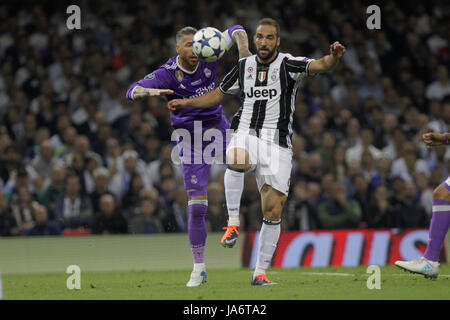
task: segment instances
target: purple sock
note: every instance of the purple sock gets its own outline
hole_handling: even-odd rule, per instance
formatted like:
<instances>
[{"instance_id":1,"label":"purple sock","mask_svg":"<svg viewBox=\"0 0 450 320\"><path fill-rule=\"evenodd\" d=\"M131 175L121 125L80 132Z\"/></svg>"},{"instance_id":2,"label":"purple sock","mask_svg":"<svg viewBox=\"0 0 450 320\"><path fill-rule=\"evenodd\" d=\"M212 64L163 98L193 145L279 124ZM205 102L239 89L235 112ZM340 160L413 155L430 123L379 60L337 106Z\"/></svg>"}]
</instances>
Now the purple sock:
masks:
<instances>
[{"instance_id":1,"label":"purple sock","mask_svg":"<svg viewBox=\"0 0 450 320\"><path fill-rule=\"evenodd\" d=\"M429 240L426 251L424 255L425 258L432 261L439 261L439 257L441 249L443 245L446 234L450 226L450 200L433 199L433 210L429 231Z\"/></svg>"},{"instance_id":2,"label":"purple sock","mask_svg":"<svg viewBox=\"0 0 450 320\"><path fill-rule=\"evenodd\" d=\"M204 263L204 254L207 234L206 229L206 223L205 221L207 209L207 200L190 200L188 207L189 214L188 225L188 231L189 237L194 263Z\"/></svg>"}]
</instances>

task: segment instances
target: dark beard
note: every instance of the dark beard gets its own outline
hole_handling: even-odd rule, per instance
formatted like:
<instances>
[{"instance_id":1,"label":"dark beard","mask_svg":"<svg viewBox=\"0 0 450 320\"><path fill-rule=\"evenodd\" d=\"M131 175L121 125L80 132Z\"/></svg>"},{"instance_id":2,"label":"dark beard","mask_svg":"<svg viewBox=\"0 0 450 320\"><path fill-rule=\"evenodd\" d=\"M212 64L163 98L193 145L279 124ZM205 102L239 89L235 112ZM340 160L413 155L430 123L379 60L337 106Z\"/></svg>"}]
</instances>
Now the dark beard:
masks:
<instances>
[{"instance_id":1,"label":"dark beard","mask_svg":"<svg viewBox=\"0 0 450 320\"><path fill-rule=\"evenodd\" d=\"M275 46L274 49L267 54L266 58L263 58L259 53L259 51L256 52L257 56L261 61L265 63L266 62L274 56L274 53L278 51L278 46Z\"/></svg>"}]
</instances>

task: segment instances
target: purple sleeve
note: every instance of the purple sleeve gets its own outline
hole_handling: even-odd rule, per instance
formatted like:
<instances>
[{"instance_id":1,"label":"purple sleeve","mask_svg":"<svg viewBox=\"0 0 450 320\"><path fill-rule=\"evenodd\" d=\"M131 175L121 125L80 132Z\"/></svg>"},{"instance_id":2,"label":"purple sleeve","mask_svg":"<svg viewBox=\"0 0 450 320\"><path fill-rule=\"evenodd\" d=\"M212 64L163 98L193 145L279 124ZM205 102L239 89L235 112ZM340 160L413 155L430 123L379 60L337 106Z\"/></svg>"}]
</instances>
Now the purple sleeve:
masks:
<instances>
[{"instance_id":1,"label":"purple sleeve","mask_svg":"<svg viewBox=\"0 0 450 320\"><path fill-rule=\"evenodd\" d=\"M134 89L136 86L140 86L146 88L165 89L169 89L168 86L169 81L168 81L167 77L167 73L164 69L160 68L144 77L144 78L132 84L128 89L126 94L126 98L133 101L132 97L132 93Z\"/></svg>"},{"instance_id":2,"label":"purple sleeve","mask_svg":"<svg viewBox=\"0 0 450 320\"><path fill-rule=\"evenodd\" d=\"M241 30L245 32L245 29L240 25L234 25L230 27L224 32L222 33L224 34L226 43L229 49L234 43L234 41L232 37L233 33L239 30Z\"/></svg>"}]
</instances>

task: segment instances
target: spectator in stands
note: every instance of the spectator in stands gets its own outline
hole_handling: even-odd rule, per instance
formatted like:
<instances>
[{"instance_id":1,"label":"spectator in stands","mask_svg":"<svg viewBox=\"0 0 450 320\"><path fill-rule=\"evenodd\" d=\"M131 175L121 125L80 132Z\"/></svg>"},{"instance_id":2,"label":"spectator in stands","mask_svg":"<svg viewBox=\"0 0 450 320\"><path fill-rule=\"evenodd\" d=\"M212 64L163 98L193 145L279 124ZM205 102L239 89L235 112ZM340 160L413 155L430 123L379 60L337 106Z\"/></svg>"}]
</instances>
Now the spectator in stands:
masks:
<instances>
[{"instance_id":1,"label":"spectator in stands","mask_svg":"<svg viewBox=\"0 0 450 320\"><path fill-rule=\"evenodd\" d=\"M429 223L427 215L418 198L415 184L412 182L403 183L403 188L399 187L396 191L394 195L393 210L393 215L395 216L395 220L394 225L399 228L425 228Z\"/></svg>"},{"instance_id":2,"label":"spectator in stands","mask_svg":"<svg viewBox=\"0 0 450 320\"><path fill-rule=\"evenodd\" d=\"M91 228L92 222L92 206L90 198L85 194L81 192L81 185L79 177L71 172L66 180L65 192L58 197L56 204L56 216L62 225L62 229Z\"/></svg>"},{"instance_id":3,"label":"spectator in stands","mask_svg":"<svg viewBox=\"0 0 450 320\"><path fill-rule=\"evenodd\" d=\"M148 187L151 186L150 178L148 179L145 169L145 163L144 165L138 157L137 151L132 150L128 150L123 153L122 157L123 161L123 166L119 164L117 173L112 177L110 184L110 189L116 197L118 199L122 199L125 194L130 190L131 186L131 180L134 175L140 175L143 180L144 187Z\"/></svg>"},{"instance_id":4,"label":"spectator in stands","mask_svg":"<svg viewBox=\"0 0 450 320\"><path fill-rule=\"evenodd\" d=\"M35 174L38 174L43 180L50 178L51 172L51 168L57 163L57 159L54 156L54 152L53 147L50 140L44 140L40 145L39 150L39 154L32 159L30 163L30 167L34 170Z\"/></svg>"},{"instance_id":5,"label":"spectator in stands","mask_svg":"<svg viewBox=\"0 0 450 320\"><path fill-rule=\"evenodd\" d=\"M360 162L361 160L362 154L364 150L368 150L371 154L374 159L377 160L382 156L382 152L373 145L373 133L371 129L367 128L364 128L360 130L361 137L360 142L354 146L347 149L345 157L346 157L346 164L350 164L354 162Z\"/></svg>"},{"instance_id":6,"label":"spectator in stands","mask_svg":"<svg viewBox=\"0 0 450 320\"><path fill-rule=\"evenodd\" d=\"M129 224L129 233L134 234L140 234L144 233L146 234L159 233L164 232L163 225L157 213L157 203L151 198L144 197L140 199L139 209L137 213L131 220Z\"/></svg>"},{"instance_id":7,"label":"spectator in stands","mask_svg":"<svg viewBox=\"0 0 450 320\"><path fill-rule=\"evenodd\" d=\"M367 228L390 228L394 226L394 210L390 202L388 191L387 187L383 184L378 184L376 187L367 207Z\"/></svg>"},{"instance_id":8,"label":"spectator in stands","mask_svg":"<svg viewBox=\"0 0 450 320\"><path fill-rule=\"evenodd\" d=\"M320 229L320 222L317 213L317 208L319 197L321 191L319 183L311 182L307 183L303 181L300 181L294 184L293 196L289 200L286 207L286 218L288 221L288 230L311 230Z\"/></svg>"},{"instance_id":9,"label":"spectator in stands","mask_svg":"<svg viewBox=\"0 0 450 320\"><path fill-rule=\"evenodd\" d=\"M1 191L0 192L0 236L12 236L19 235L19 230L17 227L17 223L8 205L7 199L5 194Z\"/></svg>"},{"instance_id":10,"label":"spectator in stands","mask_svg":"<svg viewBox=\"0 0 450 320\"><path fill-rule=\"evenodd\" d=\"M94 213L99 211L99 201L102 195L109 194L113 195L113 193L109 191L108 185L109 183L109 170L103 167L99 167L94 170L93 175L94 185L94 189L89 195L91 199L93 210Z\"/></svg>"},{"instance_id":11,"label":"spectator in stands","mask_svg":"<svg viewBox=\"0 0 450 320\"><path fill-rule=\"evenodd\" d=\"M25 231L25 235L30 236L42 236L57 235L61 235L61 230L59 224L55 221L48 221L47 209L43 206L38 204L33 207L34 225Z\"/></svg>"},{"instance_id":12,"label":"spectator in stands","mask_svg":"<svg viewBox=\"0 0 450 320\"><path fill-rule=\"evenodd\" d=\"M26 186L20 186L17 188L17 192L18 198L12 201L11 202L11 207L12 213L17 224L18 229L20 234L24 234L25 231L33 225L33 206L34 200L32 195Z\"/></svg>"},{"instance_id":13,"label":"spectator in stands","mask_svg":"<svg viewBox=\"0 0 450 320\"><path fill-rule=\"evenodd\" d=\"M127 224L125 218L117 211L115 202L113 196L107 194L103 194L100 199L100 211L96 213L93 220L92 229L92 234L118 234L127 232Z\"/></svg>"},{"instance_id":14,"label":"spectator in stands","mask_svg":"<svg viewBox=\"0 0 450 320\"><path fill-rule=\"evenodd\" d=\"M67 173L67 169L59 165L53 165L51 170L50 181L46 181L46 186L42 195L40 202L47 208L49 217L52 220L57 218L56 210L57 202L59 197L64 193L65 187L65 183L64 183Z\"/></svg>"},{"instance_id":15,"label":"spectator in stands","mask_svg":"<svg viewBox=\"0 0 450 320\"><path fill-rule=\"evenodd\" d=\"M318 215L321 226L326 229L357 228L361 220L362 216L361 208L356 200L348 200L345 184L339 183L334 183L332 198L319 205L318 211Z\"/></svg>"}]
</instances>

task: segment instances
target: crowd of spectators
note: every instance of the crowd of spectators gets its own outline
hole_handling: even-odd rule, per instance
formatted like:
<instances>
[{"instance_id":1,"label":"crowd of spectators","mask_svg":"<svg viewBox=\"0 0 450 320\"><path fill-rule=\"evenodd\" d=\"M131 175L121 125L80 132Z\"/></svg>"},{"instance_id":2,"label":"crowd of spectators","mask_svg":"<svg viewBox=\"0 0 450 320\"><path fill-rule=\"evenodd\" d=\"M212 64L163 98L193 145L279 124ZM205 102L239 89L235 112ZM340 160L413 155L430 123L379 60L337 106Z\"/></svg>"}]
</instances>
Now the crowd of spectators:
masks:
<instances>
[{"instance_id":1,"label":"crowd of spectators","mask_svg":"<svg viewBox=\"0 0 450 320\"><path fill-rule=\"evenodd\" d=\"M196 27L213 26L223 30L234 23L245 26L251 42L256 23L261 17L271 16L281 24L281 51L318 59L329 52L329 45L338 39L348 49L338 67L331 73L309 78L302 84L296 102L293 143L294 160L290 192L283 214L283 230L300 230L350 228L389 228L428 227L431 212L432 190L450 174L450 150L445 146L428 150L421 141L421 134L430 130L441 132L450 131L450 90L449 3L430 0L426 4L381 2L381 30L368 30L366 24L368 3L360 1L287 1L283 0L261 1L129 1L81 1L81 30L69 30L66 25L68 1L42 1L31 4L27 1L1 2L0 8L0 235L58 235L67 230L91 230L93 234L187 232L187 200L179 166L172 161L170 114L164 99L156 98L135 102L128 101L125 96L128 86L157 68L175 53L175 32L186 25ZM221 231L227 220L223 182L224 165L214 165L208 190L209 202L207 221L209 231ZM259 196L254 176L247 173L241 207L242 230L259 230L262 216ZM237 50L233 48L220 62L218 72L219 81L237 62ZM239 109L239 101L230 97L222 104L229 119Z\"/></svg>"}]
</instances>

